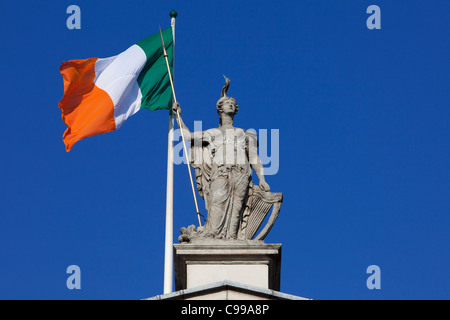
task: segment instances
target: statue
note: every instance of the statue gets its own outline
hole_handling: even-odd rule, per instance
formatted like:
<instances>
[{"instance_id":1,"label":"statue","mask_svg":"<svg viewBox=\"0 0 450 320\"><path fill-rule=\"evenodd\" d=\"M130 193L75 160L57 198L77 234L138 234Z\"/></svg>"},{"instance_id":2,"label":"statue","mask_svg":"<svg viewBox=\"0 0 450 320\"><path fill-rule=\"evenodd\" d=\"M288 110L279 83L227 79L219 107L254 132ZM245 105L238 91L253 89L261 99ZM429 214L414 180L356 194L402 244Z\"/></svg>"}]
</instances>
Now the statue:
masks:
<instances>
[{"instance_id":1,"label":"statue","mask_svg":"<svg viewBox=\"0 0 450 320\"><path fill-rule=\"evenodd\" d=\"M270 230L278 216L282 199L282 193L271 193L270 188L265 179L263 166L257 152L258 143L256 134L233 126L234 117L238 111L238 106L234 98L227 96L230 80L225 77L225 83L216 106L219 117L219 126L202 132L191 132L182 120L180 105L176 102L173 106L173 112L179 115L179 125L186 139L191 141L189 160L190 164L195 170L195 178L199 195L204 199L208 215L204 226L197 229L193 226L181 229L180 242L189 242L193 243L197 240L213 239L236 240L263 240ZM272 214L268 222L261 232L255 237L257 232L266 216L273 206ZM252 168L256 172L259 182L259 186L254 185L252 178Z\"/></svg>"}]
</instances>

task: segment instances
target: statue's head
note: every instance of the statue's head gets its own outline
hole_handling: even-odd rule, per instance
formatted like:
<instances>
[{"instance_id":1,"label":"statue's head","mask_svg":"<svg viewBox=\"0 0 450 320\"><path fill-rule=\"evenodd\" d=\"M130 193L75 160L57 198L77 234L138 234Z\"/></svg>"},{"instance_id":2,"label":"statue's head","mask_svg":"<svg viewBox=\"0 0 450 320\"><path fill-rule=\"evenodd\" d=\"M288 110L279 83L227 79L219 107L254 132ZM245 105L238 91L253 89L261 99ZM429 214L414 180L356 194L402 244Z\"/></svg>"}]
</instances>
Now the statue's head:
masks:
<instances>
[{"instance_id":1,"label":"statue's head","mask_svg":"<svg viewBox=\"0 0 450 320\"><path fill-rule=\"evenodd\" d=\"M230 79L225 77L225 84L222 90L221 94L221 98L217 101L216 106L219 115L220 117L223 112L233 112L233 115L237 113L238 111L238 106L236 101L234 98L227 96L227 92L230 84Z\"/></svg>"}]
</instances>

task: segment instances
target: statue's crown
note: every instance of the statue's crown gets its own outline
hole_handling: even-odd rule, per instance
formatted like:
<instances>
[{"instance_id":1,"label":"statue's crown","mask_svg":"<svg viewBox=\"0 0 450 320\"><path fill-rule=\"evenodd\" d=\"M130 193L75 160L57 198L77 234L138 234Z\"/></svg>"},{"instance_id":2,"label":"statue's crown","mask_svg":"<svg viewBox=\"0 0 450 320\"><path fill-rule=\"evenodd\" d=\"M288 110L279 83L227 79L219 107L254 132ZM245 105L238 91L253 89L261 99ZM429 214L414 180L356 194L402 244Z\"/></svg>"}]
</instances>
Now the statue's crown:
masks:
<instances>
[{"instance_id":1,"label":"statue's crown","mask_svg":"<svg viewBox=\"0 0 450 320\"><path fill-rule=\"evenodd\" d=\"M222 103L226 100L233 100L237 107L237 105L236 100L232 97L227 96L227 92L229 88L230 84L230 79L223 75L223 76L225 79L225 84L222 89L221 93L221 97L217 102L216 107L220 108L221 103Z\"/></svg>"},{"instance_id":2,"label":"statue's crown","mask_svg":"<svg viewBox=\"0 0 450 320\"><path fill-rule=\"evenodd\" d=\"M222 89L221 94L221 98L227 97L227 92L229 88L230 84L230 79L225 76L224 74L223 76L225 79L225 84Z\"/></svg>"}]
</instances>

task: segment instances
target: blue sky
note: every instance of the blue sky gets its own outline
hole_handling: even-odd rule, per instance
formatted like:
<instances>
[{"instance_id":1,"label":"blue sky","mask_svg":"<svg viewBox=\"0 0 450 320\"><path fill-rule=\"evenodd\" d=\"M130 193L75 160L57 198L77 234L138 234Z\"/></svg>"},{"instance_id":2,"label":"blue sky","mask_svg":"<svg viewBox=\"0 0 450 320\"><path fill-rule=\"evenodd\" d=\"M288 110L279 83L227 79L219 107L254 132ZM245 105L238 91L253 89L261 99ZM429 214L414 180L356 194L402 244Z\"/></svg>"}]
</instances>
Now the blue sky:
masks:
<instances>
[{"instance_id":1,"label":"blue sky","mask_svg":"<svg viewBox=\"0 0 450 320\"><path fill-rule=\"evenodd\" d=\"M448 15L449 1L352 0L284 1L89 1L4 1L0 15L2 90L1 147L0 299L139 299L163 293L163 277L167 134L167 111L142 111L131 118L117 131L78 141L70 153L66 153L62 139L65 128L58 105L64 90L59 68L62 61L116 55L141 39L170 25L169 11L178 10L175 55L176 92L183 109L183 120L192 129L194 120L202 120L204 129L219 125L215 105L220 95L224 73L231 79L230 95L236 98L240 107L234 125L247 129L279 129L279 172L266 178L273 191L284 193L281 213L266 242L282 244L281 292L317 299L449 299L450 156L449 139L449 91L450 51ZM175 165L174 242L180 227L197 223L186 166ZM81 269L81 290L66 289L66 267L77 264ZM377 264L381 270L381 290L370 290L366 286L366 267ZM73 3L81 8L81 30L68 30L66 8ZM366 7L374 4L381 8L381 30L368 30ZM203 200L199 208L205 213Z\"/></svg>"}]
</instances>

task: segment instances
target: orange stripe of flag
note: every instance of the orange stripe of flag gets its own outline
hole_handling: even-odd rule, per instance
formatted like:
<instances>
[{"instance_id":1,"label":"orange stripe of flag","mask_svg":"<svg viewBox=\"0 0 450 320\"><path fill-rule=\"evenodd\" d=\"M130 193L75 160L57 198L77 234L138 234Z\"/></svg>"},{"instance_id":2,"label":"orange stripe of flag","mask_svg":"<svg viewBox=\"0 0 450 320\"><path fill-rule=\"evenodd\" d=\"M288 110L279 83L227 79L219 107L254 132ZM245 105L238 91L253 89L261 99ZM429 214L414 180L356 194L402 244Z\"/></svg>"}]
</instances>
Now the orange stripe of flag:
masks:
<instances>
[{"instance_id":1,"label":"orange stripe of flag","mask_svg":"<svg viewBox=\"0 0 450 320\"><path fill-rule=\"evenodd\" d=\"M62 119L68 127L64 133L63 140L66 146L66 151L69 152L73 145L78 141L84 138L95 135L112 131L116 128L114 117L114 105L109 95L103 90L97 87L94 82L95 76L95 64L98 58L92 58L84 60L73 60L61 63L60 72L64 81L64 96L60 101L58 106L62 111Z\"/></svg>"}]
</instances>

